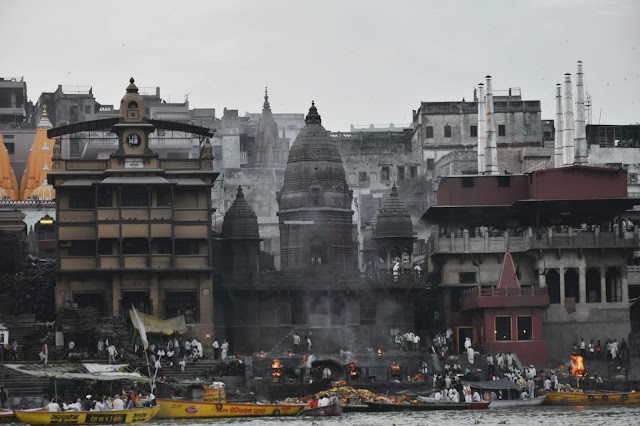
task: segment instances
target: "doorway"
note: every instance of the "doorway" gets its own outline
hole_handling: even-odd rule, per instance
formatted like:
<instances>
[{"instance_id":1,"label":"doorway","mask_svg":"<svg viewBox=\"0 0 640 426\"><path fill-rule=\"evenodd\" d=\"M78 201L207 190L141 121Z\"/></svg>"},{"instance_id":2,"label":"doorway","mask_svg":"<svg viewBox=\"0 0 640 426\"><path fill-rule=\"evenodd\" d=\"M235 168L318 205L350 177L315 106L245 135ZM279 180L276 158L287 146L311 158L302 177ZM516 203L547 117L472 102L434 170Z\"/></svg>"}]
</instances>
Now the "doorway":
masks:
<instances>
[{"instance_id":1,"label":"doorway","mask_svg":"<svg viewBox=\"0 0 640 426\"><path fill-rule=\"evenodd\" d=\"M473 327L469 326L461 326L457 328L457 353L461 354L464 347L464 343L467 337L471 339L472 343L474 342L473 335Z\"/></svg>"}]
</instances>

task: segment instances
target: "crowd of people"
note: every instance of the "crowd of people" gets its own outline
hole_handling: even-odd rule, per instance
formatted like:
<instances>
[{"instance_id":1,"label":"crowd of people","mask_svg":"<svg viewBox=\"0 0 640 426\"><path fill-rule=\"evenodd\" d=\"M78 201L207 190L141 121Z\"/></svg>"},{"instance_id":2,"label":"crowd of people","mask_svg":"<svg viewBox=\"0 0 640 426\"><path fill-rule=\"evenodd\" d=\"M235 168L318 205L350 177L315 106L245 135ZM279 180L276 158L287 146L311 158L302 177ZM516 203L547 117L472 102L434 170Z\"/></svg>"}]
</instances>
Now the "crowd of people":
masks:
<instances>
[{"instance_id":1,"label":"crowd of people","mask_svg":"<svg viewBox=\"0 0 640 426\"><path fill-rule=\"evenodd\" d=\"M594 338L588 343L586 343L583 337L577 345L574 345L574 352L579 353L585 360L612 361L616 360L621 361L627 360L628 356L628 344L624 338L619 343L617 339L607 339L603 347L600 340L596 340L594 344Z\"/></svg>"},{"instance_id":2,"label":"crowd of people","mask_svg":"<svg viewBox=\"0 0 640 426\"><path fill-rule=\"evenodd\" d=\"M123 391L121 395L117 394L112 397L104 396L95 398L91 395L86 395L85 399L79 398L74 402L67 404L58 399L52 399L50 403L46 406L46 410L50 412L75 411L118 411L143 407L149 407L157 405L155 397L152 392L145 396L143 393L137 394L132 390L127 392Z\"/></svg>"}]
</instances>

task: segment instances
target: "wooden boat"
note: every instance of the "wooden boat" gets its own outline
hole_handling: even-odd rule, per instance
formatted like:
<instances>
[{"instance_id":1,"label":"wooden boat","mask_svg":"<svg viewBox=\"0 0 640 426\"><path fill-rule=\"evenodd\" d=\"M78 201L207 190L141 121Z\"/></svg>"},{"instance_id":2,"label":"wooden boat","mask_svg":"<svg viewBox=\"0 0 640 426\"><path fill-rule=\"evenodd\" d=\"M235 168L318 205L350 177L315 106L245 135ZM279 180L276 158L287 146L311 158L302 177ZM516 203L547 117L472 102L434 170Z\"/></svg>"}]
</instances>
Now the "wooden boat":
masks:
<instances>
[{"instance_id":1,"label":"wooden boat","mask_svg":"<svg viewBox=\"0 0 640 426\"><path fill-rule=\"evenodd\" d=\"M343 406L342 407L342 412L370 412L373 410L366 404L347 404Z\"/></svg>"},{"instance_id":2,"label":"wooden boat","mask_svg":"<svg viewBox=\"0 0 640 426\"><path fill-rule=\"evenodd\" d=\"M11 423L16 422L17 419L15 413L11 410L0 410L0 423Z\"/></svg>"},{"instance_id":3,"label":"wooden boat","mask_svg":"<svg viewBox=\"0 0 640 426\"><path fill-rule=\"evenodd\" d=\"M338 404L334 404L324 407L308 408L302 411L299 415L310 416L338 416L342 414L343 408Z\"/></svg>"},{"instance_id":4,"label":"wooden boat","mask_svg":"<svg viewBox=\"0 0 640 426\"><path fill-rule=\"evenodd\" d=\"M469 403L465 402L462 403L446 402L415 404L397 404L377 402L369 402L366 404L371 407L373 412L413 411L449 410L483 409L487 409L490 405L490 401L483 401L481 402L473 402Z\"/></svg>"},{"instance_id":5,"label":"wooden boat","mask_svg":"<svg viewBox=\"0 0 640 426\"><path fill-rule=\"evenodd\" d=\"M145 423L151 420L160 410L160 405L155 407L130 409L117 411L77 411L55 412L41 411L19 410L14 410L19 421L32 425L69 424L85 425L100 424Z\"/></svg>"},{"instance_id":6,"label":"wooden boat","mask_svg":"<svg viewBox=\"0 0 640 426\"><path fill-rule=\"evenodd\" d=\"M155 419L201 418L230 417L249 417L272 416L293 416L299 414L303 409L304 405L276 404L234 403L210 402L163 399L156 399L161 408Z\"/></svg>"},{"instance_id":7,"label":"wooden boat","mask_svg":"<svg viewBox=\"0 0 640 426\"><path fill-rule=\"evenodd\" d=\"M582 393L576 392L547 392L546 395L545 405L578 406L601 405L635 405L640 404L640 392L586 392Z\"/></svg>"},{"instance_id":8,"label":"wooden boat","mask_svg":"<svg viewBox=\"0 0 640 426\"><path fill-rule=\"evenodd\" d=\"M541 396L533 399L528 399L520 400L522 399L502 400L495 400L491 401L490 408L507 408L523 406L538 406L543 404L547 396Z\"/></svg>"}]
</instances>

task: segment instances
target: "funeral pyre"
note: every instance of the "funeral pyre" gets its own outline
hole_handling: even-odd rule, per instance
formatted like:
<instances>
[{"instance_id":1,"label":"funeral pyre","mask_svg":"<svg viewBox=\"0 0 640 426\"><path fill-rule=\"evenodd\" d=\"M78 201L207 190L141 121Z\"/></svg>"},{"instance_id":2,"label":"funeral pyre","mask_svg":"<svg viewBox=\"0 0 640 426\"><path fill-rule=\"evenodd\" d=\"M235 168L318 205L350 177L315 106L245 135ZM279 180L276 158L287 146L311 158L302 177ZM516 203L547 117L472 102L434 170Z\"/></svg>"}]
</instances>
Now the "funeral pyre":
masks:
<instances>
[{"instance_id":1,"label":"funeral pyre","mask_svg":"<svg viewBox=\"0 0 640 426\"><path fill-rule=\"evenodd\" d=\"M272 364L271 367L272 373L271 373L274 382L280 382L282 378L282 369L280 361L278 359L274 359Z\"/></svg>"},{"instance_id":2,"label":"funeral pyre","mask_svg":"<svg viewBox=\"0 0 640 426\"><path fill-rule=\"evenodd\" d=\"M359 389L347 386L344 381L332 382L332 388L319 392L312 396L301 398L287 398L282 402L286 404L309 404L315 398L320 398L325 395L335 394L342 404L352 404L357 405L369 402L378 402L394 404L424 404L424 402L408 396L395 396L391 395L377 394L365 389Z\"/></svg>"}]
</instances>

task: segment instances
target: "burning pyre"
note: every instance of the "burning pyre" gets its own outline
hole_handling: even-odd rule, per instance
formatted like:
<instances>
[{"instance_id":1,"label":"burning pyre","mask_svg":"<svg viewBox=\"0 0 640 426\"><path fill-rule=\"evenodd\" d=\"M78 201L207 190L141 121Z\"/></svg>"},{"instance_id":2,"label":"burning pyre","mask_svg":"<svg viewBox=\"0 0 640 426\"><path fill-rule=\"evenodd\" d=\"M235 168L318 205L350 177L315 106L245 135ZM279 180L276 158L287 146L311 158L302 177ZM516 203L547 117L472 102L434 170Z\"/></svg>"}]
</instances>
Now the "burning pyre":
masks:
<instances>
[{"instance_id":1,"label":"burning pyre","mask_svg":"<svg viewBox=\"0 0 640 426\"><path fill-rule=\"evenodd\" d=\"M572 355L570 362L571 368L571 374L576 377L585 376L585 370L583 361L583 357L578 355Z\"/></svg>"},{"instance_id":2,"label":"burning pyre","mask_svg":"<svg viewBox=\"0 0 640 426\"><path fill-rule=\"evenodd\" d=\"M258 357L263 358L267 357L267 355L268 355L266 351L262 350L258 353Z\"/></svg>"},{"instance_id":3,"label":"burning pyre","mask_svg":"<svg viewBox=\"0 0 640 426\"><path fill-rule=\"evenodd\" d=\"M357 365L357 361L353 361L355 362L350 363L345 366L347 371L347 377L351 380L357 380L360 378L361 374L361 368Z\"/></svg>"},{"instance_id":4,"label":"burning pyre","mask_svg":"<svg viewBox=\"0 0 640 426\"><path fill-rule=\"evenodd\" d=\"M378 356L382 356L382 352L381 349L378 349L377 352Z\"/></svg>"},{"instance_id":5,"label":"burning pyre","mask_svg":"<svg viewBox=\"0 0 640 426\"><path fill-rule=\"evenodd\" d=\"M390 367L390 373L391 377L398 378L398 380L401 376L401 367L395 362L394 361Z\"/></svg>"},{"instance_id":6,"label":"burning pyre","mask_svg":"<svg viewBox=\"0 0 640 426\"><path fill-rule=\"evenodd\" d=\"M271 374L274 382L280 382L282 379L282 369L280 361L278 359L274 359L272 364L271 367L272 372Z\"/></svg>"}]
</instances>

